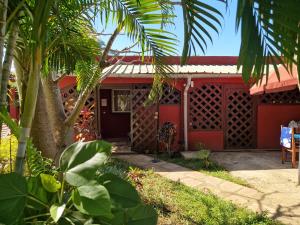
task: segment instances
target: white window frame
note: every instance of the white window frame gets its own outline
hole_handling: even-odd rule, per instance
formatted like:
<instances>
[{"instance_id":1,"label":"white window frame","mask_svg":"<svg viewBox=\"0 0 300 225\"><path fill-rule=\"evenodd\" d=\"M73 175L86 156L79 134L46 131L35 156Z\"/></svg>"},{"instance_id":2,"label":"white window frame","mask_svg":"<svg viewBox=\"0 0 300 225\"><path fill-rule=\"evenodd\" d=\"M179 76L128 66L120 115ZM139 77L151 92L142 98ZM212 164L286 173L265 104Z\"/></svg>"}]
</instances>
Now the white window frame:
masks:
<instances>
[{"instance_id":1,"label":"white window frame","mask_svg":"<svg viewBox=\"0 0 300 225\"><path fill-rule=\"evenodd\" d=\"M115 97L115 91L129 91L131 96L131 93L132 95L131 89L124 89L118 88L120 89L112 89L112 113L131 113L131 109L128 111L116 111L115 108L114 95ZM131 99L130 101L130 107L131 105Z\"/></svg>"}]
</instances>

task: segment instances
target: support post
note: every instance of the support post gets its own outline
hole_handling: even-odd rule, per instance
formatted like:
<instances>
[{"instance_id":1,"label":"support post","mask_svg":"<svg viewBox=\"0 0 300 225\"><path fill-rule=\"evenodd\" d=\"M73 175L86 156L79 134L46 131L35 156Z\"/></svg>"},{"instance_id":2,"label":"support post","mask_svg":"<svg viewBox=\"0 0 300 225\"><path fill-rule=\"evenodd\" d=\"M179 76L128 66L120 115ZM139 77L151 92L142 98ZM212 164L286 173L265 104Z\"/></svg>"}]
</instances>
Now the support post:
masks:
<instances>
[{"instance_id":1,"label":"support post","mask_svg":"<svg viewBox=\"0 0 300 225\"><path fill-rule=\"evenodd\" d=\"M189 76L187 80L187 82L184 91L184 150L187 151L188 149L188 91L191 84L191 77Z\"/></svg>"}]
</instances>

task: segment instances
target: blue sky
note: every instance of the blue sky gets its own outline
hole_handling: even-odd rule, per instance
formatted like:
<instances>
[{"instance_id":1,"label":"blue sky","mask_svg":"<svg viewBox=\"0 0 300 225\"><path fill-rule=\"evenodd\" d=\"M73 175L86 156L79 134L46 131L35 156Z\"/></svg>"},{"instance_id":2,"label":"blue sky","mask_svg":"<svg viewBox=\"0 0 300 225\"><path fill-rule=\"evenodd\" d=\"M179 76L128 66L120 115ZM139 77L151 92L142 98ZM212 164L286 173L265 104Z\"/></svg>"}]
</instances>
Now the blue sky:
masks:
<instances>
[{"instance_id":1,"label":"blue sky","mask_svg":"<svg viewBox=\"0 0 300 225\"><path fill-rule=\"evenodd\" d=\"M235 23L236 5L236 1L230 1L228 9L226 10L223 4L216 0L206 1L207 3L216 7L222 12L224 16L224 20L222 24L222 28L218 36L215 32L211 32L213 39L213 43L212 45L208 39L208 47L205 55L210 56L235 56L239 54L240 40L240 34L235 32ZM179 41L178 46L179 46L178 50L180 55L182 49L183 37L182 12L180 8L176 8L176 13L177 17L175 20L175 28L169 29L176 34ZM114 49L122 49L131 45L132 43L128 38L123 35L118 37L113 46ZM111 33L114 29L115 25L111 24L105 29L104 29L99 20L96 20L95 26L98 32L104 31L104 33ZM109 36L105 36L101 38L105 43ZM198 51L196 55L203 55L202 51Z\"/></svg>"}]
</instances>

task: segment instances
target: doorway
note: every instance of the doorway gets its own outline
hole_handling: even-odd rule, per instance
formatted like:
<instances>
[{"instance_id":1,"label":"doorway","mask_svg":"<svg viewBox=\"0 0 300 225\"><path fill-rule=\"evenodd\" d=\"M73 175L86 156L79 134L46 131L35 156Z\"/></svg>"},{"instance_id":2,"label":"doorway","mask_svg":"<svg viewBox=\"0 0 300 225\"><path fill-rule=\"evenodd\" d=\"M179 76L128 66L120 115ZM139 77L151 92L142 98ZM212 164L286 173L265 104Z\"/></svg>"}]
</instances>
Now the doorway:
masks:
<instances>
[{"instance_id":1,"label":"doorway","mask_svg":"<svg viewBox=\"0 0 300 225\"><path fill-rule=\"evenodd\" d=\"M130 90L126 89L100 89L99 111L100 115L100 129L102 138L106 140L115 141L124 141L128 142L130 133L130 116L131 118L130 107L131 101L130 94Z\"/></svg>"}]
</instances>

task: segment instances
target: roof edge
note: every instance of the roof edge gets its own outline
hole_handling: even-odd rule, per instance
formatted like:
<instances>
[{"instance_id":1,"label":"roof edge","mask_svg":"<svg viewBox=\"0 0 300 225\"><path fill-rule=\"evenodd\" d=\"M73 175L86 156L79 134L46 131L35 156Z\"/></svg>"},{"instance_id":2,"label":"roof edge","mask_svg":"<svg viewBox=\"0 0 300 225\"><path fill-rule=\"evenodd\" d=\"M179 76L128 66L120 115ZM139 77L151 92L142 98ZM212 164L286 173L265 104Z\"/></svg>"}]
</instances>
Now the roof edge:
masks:
<instances>
[{"instance_id":1,"label":"roof edge","mask_svg":"<svg viewBox=\"0 0 300 225\"><path fill-rule=\"evenodd\" d=\"M192 56L187 59L187 61L185 65L237 65L238 60L238 56ZM151 64L152 58L151 56L145 56L144 58L144 62L142 61L142 57L140 56L132 56L118 57L110 56L109 55L108 60L112 60L111 63L114 63L120 59L122 59L122 61L127 62L133 64ZM166 64L171 65L180 65L180 56L169 56L164 58Z\"/></svg>"}]
</instances>

